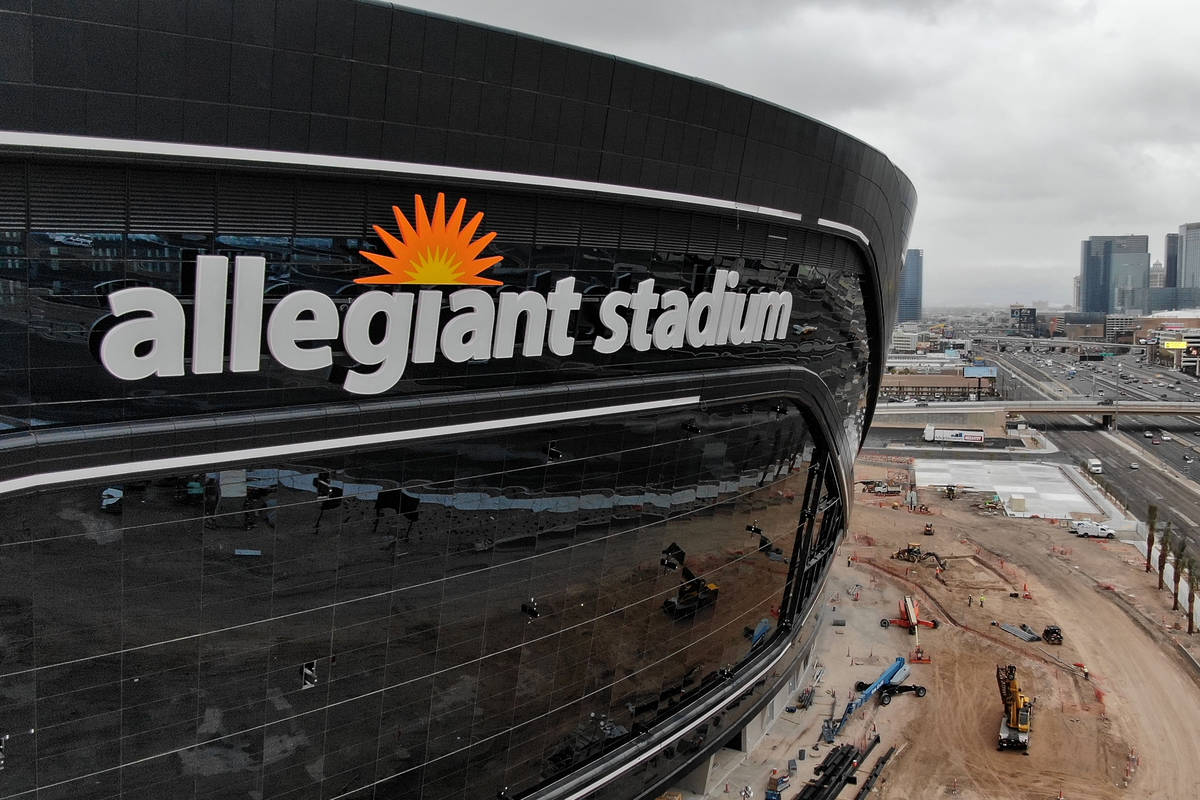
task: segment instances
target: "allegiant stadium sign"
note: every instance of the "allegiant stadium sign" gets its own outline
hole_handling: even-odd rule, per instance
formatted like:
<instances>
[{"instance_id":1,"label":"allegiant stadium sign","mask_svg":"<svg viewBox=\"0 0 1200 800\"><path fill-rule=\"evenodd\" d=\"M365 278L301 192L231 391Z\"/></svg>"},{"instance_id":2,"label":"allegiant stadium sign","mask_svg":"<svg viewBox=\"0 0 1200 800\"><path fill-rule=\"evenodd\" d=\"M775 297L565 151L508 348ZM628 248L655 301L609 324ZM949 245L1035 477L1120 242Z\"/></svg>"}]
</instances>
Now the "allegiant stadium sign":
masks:
<instances>
[{"instance_id":1,"label":"allegiant stadium sign","mask_svg":"<svg viewBox=\"0 0 1200 800\"><path fill-rule=\"evenodd\" d=\"M356 365L345 372L344 389L355 394L385 393L401 379L409 363L456 362L541 356L546 351L563 358L575 354L578 315L584 301L573 277L561 278L550 291L495 292L479 288L364 291L342 310L328 294L304 289L284 295L267 313L265 258L254 256L235 256L230 293L228 257L203 254L197 258L191 326L181 300L165 290L149 287L124 288L107 296L113 320L99 344L99 359L108 372L121 380L260 371L264 338L270 357L284 368L303 372L332 367L335 342ZM711 347L783 339L788 331L792 306L791 292L738 292L739 272L718 268L711 287L693 297L678 289L657 291L654 278L643 279L632 291L614 290L602 296L598 308L599 333L589 345L596 353L611 354L629 346L637 351ZM417 195L415 226L394 206L401 239L375 225L391 256L365 251L360 253L386 272L357 279L359 284L493 286L502 284L479 273L501 261L501 256L478 257L496 234L473 238L483 216L479 212L464 226L465 200L460 200L448 219L442 193L431 216Z\"/></svg>"}]
</instances>

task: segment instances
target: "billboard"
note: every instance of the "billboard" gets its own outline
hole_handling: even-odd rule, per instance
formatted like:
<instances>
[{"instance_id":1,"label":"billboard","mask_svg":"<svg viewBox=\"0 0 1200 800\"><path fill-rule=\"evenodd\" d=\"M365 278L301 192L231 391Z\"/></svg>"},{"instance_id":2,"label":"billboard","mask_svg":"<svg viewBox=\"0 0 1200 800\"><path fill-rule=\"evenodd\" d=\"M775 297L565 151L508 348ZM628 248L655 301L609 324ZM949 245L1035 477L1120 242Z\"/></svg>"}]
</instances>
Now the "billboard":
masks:
<instances>
[{"instance_id":1,"label":"billboard","mask_svg":"<svg viewBox=\"0 0 1200 800\"><path fill-rule=\"evenodd\" d=\"M965 378L997 378L997 367L993 366L966 366L963 373Z\"/></svg>"},{"instance_id":2,"label":"billboard","mask_svg":"<svg viewBox=\"0 0 1200 800\"><path fill-rule=\"evenodd\" d=\"M1020 324L1033 324L1036 319L1036 308L1024 307L1014 307L1010 309L1010 318L1012 322Z\"/></svg>"},{"instance_id":3,"label":"billboard","mask_svg":"<svg viewBox=\"0 0 1200 800\"><path fill-rule=\"evenodd\" d=\"M1162 348L1170 350L1180 350L1188 348L1186 341L1176 340L1166 341L1161 343Z\"/></svg>"}]
</instances>

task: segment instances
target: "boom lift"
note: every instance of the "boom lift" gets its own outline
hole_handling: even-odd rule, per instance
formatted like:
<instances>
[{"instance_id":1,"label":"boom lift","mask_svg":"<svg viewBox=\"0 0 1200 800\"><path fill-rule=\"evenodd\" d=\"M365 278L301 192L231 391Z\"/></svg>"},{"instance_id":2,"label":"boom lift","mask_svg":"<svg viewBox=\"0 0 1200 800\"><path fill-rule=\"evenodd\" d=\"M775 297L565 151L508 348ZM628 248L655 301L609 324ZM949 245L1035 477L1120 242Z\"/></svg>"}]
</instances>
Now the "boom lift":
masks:
<instances>
[{"instance_id":1,"label":"boom lift","mask_svg":"<svg viewBox=\"0 0 1200 800\"><path fill-rule=\"evenodd\" d=\"M827 743L832 743L836 735L840 733L856 711L860 708L878 691L883 687L897 680L902 680L909 674L905 671L905 658L897 657L893 663L873 683L864 686L861 682L856 685L856 690L860 692L859 696L848 703L841 718L835 722L832 718L832 710L830 719L823 720L821 737Z\"/></svg>"},{"instance_id":2,"label":"boom lift","mask_svg":"<svg viewBox=\"0 0 1200 800\"><path fill-rule=\"evenodd\" d=\"M922 620L919 616L919 606L911 596L905 596L900 605L900 618L884 618L880 620L880 626L884 628L894 625L908 629L909 634L915 634L917 626L922 626L934 629L939 628L939 620Z\"/></svg>"},{"instance_id":3,"label":"boom lift","mask_svg":"<svg viewBox=\"0 0 1200 800\"><path fill-rule=\"evenodd\" d=\"M663 557L660 562L663 567L670 570L681 569L682 585L676 595L663 601L663 610L675 619L682 619L693 615L705 608L713 605L716 601L719 591L717 584L698 578L684 563L686 553L674 542L662 551Z\"/></svg>"},{"instance_id":4,"label":"boom lift","mask_svg":"<svg viewBox=\"0 0 1200 800\"><path fill-rule=\"evenodd\" d=\"M998 749L1028 749L1033 702L1029 697L1021 693L1014 664L1006 666L997 666L997 680L1005 712L1002 718L999 732Z\"/></svg>"}]
</instances>

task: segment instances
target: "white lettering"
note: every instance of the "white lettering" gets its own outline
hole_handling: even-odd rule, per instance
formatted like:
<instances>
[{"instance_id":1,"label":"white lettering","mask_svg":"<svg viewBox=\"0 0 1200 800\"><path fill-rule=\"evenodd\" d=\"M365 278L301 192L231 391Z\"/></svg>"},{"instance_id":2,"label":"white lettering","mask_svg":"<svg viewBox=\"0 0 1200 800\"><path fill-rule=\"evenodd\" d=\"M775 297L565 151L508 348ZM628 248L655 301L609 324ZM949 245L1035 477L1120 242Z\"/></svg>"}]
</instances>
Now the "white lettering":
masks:
<instances>
[{"instance_id":1,"label":"white lettering","mask_svg":"<svg viewBox=\"0 0 1200 800\"><path fill-rule=\"evenodd\" d=\"M228 279L228 258L221 256L201 255L197 257L193 313L193 328L191 361L193 374L218 374L223 371L226 312L226 299Z\"/></svg>"},{"instance_id":2,"label":"white lettering","mask_svg":"<svg viewBox=\"0 0 1200 800\"><path fill-rule=\"evenodd\" d=\"M685 343L689 303L687 295L679 290L670 290L662 294L660 303L663 311L656 319L653 329L653 341L655 348L662 350L682 348Z\"/></svg>"},{"instance_id":3,"label":"white lettering","mask_svg":"<svg viewBox=\"0 0 1200 800\"><path fill-rule=\"evenodd\" d=\"M693 347L711 346L715 344L719 319L721 294L724 290L727 271L719 268L715 273L713 291L702 291L692 302L689 309L686 338L689 345Z\"/></svg>"},{"instance_id":4,"label":"white lettering","mask_svg":"<svg viewBox=\"0 0 1200 800\"><path fill-rule=\"evenodd\" d=\"M630 325L629 341L634 349L643 352L649 350L653 344L651 335L647 330L649 322L649 312L658 307L660 295L654 292L655 279L648 279L640 282L630 301L630 307L633 313Z\"/></svg>"},{"instance_id":5,"label":"white lettering","mask_svg":"<svg viewBox=\"0 0 1200 800\"><path fill-rule=\"evenodd\" d=\"M550 315L549 330L547 340L550 351L557 356L565 357L573 354L576 339L568 334L571 313L580 309L582 302L582 295L574 290L575 278L569 277L558 281L547 297L547 305Z\"/></svg>"},{"instance_id":6,"label":"white lettering","mask_svg":"<svg viewBox=\"0 0 1200 800\"><path fill-rule=\"evenodd\" d=\"M147 287L135 287L115 291L107 297L112 314L119 317L136 312L146 313L118 323L104 335L100 348L100 360L109 373L122 380L140 380L151 376L168 377L184 375L184 353L185 319L182 305L175 297L163 290ZM138 354L139 345L148 345L143 354Z\"/></svg>"},{"instance_id":7,"label":"white lettering","mask_svg":"<svg viewBox=\"0 0 1200 800\"><path fill-rule=\"evenodd\" d=\"M547 313L547 299L532 290L518 293L500 293L499 308L493 352L494 358L510 358L514 356L516 334L520 317L524 314L525 320L522 355L532 357L541 356L546 333Z\"/></svg>"},{"instance_id":8,"label":"white lettering","mask_svg":"<svg viewBox=\"0 0 1200 800\"><path fill-rule=\"evenodd\" d=\"M413 363L434 363L438 338L438 330L443 293L439 290L421 290L418 294L416 319L413 338L411 359Z\"/></svg>"},{"instance_id":9,"label":"white lettering","mask_svg":"<svg viewBox=\"0 0 1200 800\"><path fill-rule=\"evenodd\" d=\"M792 305L792 297L790 293L773 291L766 293L763 308L764 330L762 338L768 340L785 338L790 320Z\"/></svg>"},{"instance_id":10,"label":"white lettering","mask_svg":"<svg viewBox=\"0 0 1200 800\"><path fill-rule=\"evenodd\" d=\"M452 312L461 312L448 320L441 333L440 348L443 356L452 362L459 363L474 359L486 359L490 357L496 309L494 301L487 291L479 289L462 289L449 295L449 304Z\"/></svg>"},{"instance_id":11,"label":"white lettering","mask_svg":"<svg viewBox=\"0 0 1200 800\"><path fill-rule=\"evenodd\" d=\"M628 337L628 325L624 317L620 314L620 310L627 307L631 299L632 295L628 292L618 290L608 293L601 302L599 313L601 323L608 329L609 333L596 339L593 348L597 353L608 354L616 352L626 345Z\"/></svg>"},{"instance_id":12,"label":"white lettering","mask_svg":"<svg viewBox=\"0 0 1200 800\"><path fill-rule=\"evenodd\" d=\"M346 390L356 394L377 394L391 389L402 376L407 365L414 299L412 293L388 293L380 291L369 291L356 298L347 310L343 326L343 341L347 355L362 365L379 367L369 374L353 370L348 372L343 385ZM370 335L370 327L378 314L385 320L379 342L373 341Z\"/></svg>"},{"instance_id":13,"label":"white lettering","mask_svg":"<svg viewBox=\"0 0 1200 800\"><path fill-rule=\"evenodd\" d=\"M339 320L336 306L327 295L311 290L300 290L284 296L270 315L267 326L267 341L269 350L276 361L286 368L301 371L320 369L332 365L332 351L328 345L309 348L299 347L299 342L332 340L337 337Z\"/></svg>"},{"instance_id":14,"label":"white lettering","mask_svg":"<svg viewBox=\"0 0 1200 800\"><path fill-rule=\"evenodd\" d=\"M230 371L235 372L256 372L260 369L264 288L265 284L265 258L258 256L236 256L235 261L235 271L232 310L230 354Z\"/></svg>"}]
</instances>

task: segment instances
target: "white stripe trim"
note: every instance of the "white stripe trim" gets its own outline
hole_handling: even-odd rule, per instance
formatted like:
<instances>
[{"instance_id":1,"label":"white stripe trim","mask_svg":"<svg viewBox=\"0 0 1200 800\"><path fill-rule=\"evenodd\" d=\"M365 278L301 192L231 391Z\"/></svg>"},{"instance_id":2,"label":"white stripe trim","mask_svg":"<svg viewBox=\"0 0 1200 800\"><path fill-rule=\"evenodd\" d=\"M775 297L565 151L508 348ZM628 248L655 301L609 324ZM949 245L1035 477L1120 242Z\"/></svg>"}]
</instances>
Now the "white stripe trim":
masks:
<instances>
[{"instance_id":1,"label":"white stripe trim","mask_svg":"<svg viewBox=\"0 0 1200 800\"><path fill-rule=\"evenodd\" d=\"M801 214L773 208L702 196L637 187L529 174L356 157L195 144L11 131L0 131L0 146L44 148L160 156L185 159L221 160L290 165L301 167L321 166L350 171L384 172L425 177L440 177L473 181L486 181L505 184L540 186L595 194L655 200L728 210L797 222L803 219Z\"/></svg>"},{"instance_id":2,"label":"white stripe trim","mask_svg":"<svg viewBox=\"0 0 1200 800\"><path fill-rule=\"evenodd\" d=\"M350 448L482 432L488 432L530 425L536 425L695 405L699 405L700 397L696 395L659 400L479 421L316 440L279 445L212 452L165 458L143 460L41 473L0 481L0 496L19 491L89 481L108 477L181 470L233 461L245 461L325 452Z\"/></svg>"},{"instance_id":3,"label":"white stripe trim","mask_svg":"<svg viewBox=\"0 0 1200 800\"><path fill-rule=\"evenodd\" d=\"M823 218L818 218L817 223L822 226L849 233L855 236L861 240L863 244L869 247L870 243L864 232L852 226L846 224Z\"/></svg>"}]
</instances>

